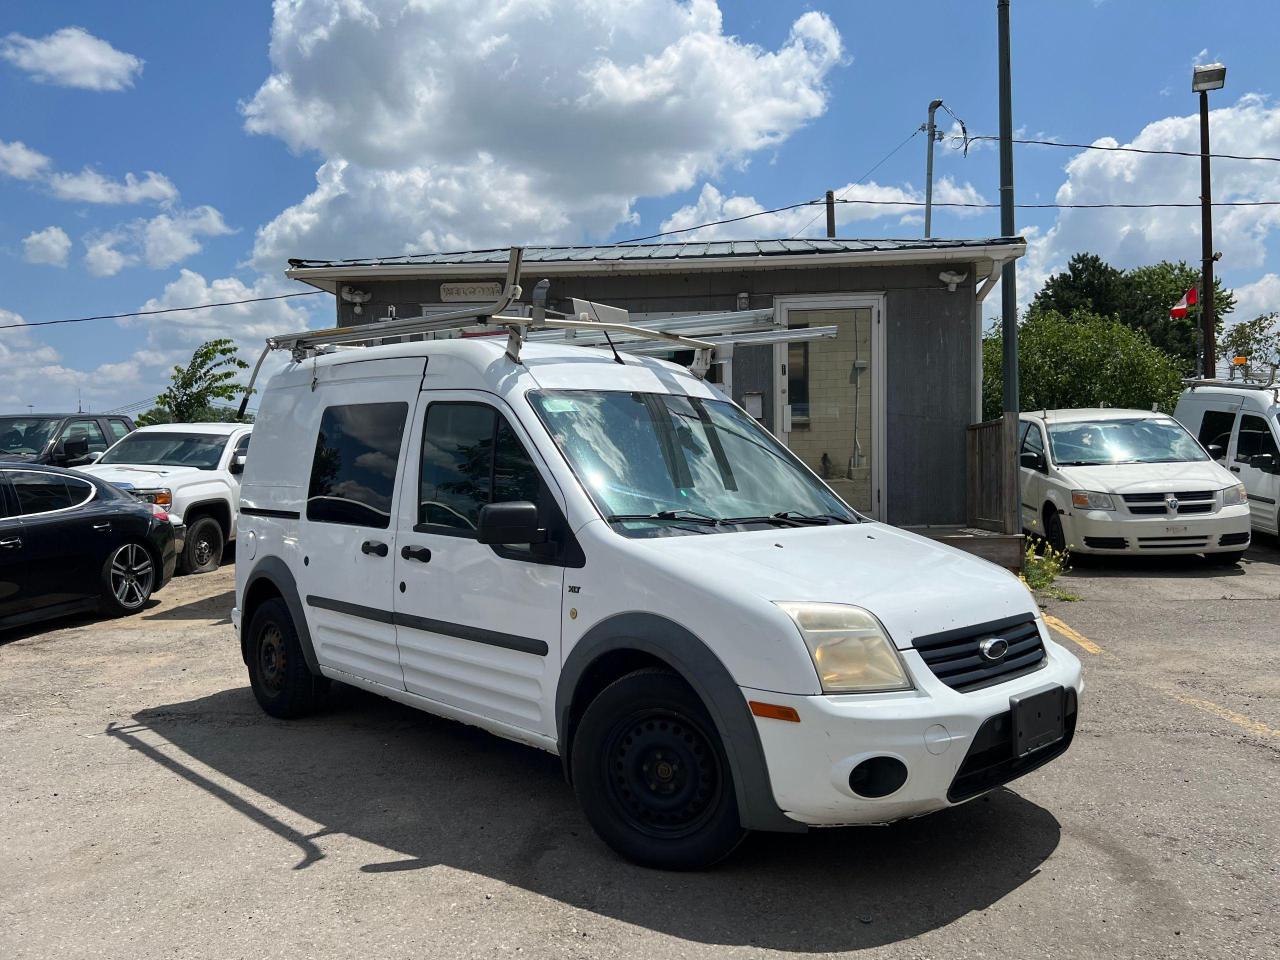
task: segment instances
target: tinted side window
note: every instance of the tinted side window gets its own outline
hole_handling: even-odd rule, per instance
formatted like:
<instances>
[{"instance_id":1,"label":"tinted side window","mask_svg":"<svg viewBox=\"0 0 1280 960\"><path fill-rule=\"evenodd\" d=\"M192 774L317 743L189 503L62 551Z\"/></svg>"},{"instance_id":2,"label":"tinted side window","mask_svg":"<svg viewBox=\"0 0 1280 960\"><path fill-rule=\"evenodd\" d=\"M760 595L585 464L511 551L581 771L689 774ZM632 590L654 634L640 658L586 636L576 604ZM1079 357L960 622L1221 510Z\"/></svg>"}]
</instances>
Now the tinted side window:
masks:
<instances>
[{"instance_id":1,"label":"tinted side window","mask_svg":"<svg viewBox=\"0 0 1280 960\"><path fill-rule=\"evenodd\" d=\"M432 403L428 409L424 430L420 477L418 523L451 527L471 532L477 526L480 508L487 503L526 501L543 504L544 488L536 467L509 423L490 406L471 403Z\"/></svg>"},{"instance_id":2,"label":"tinted side window","mask_svg":"<svg viewBox=\"0 0 1280 960\"><path fill-rule=\"evenodd\" d=\"M110 431L114 440L118 440L123 438L130 432L127 424L122 420L114 419L110 419L108 423Z\"/></svg>"},{"instance_id":3,"label":"tinted side window","mask_svg":"<svg viewBox=\"0 0 1280 960\"><path fill-rule=\"evenodd\" d=\"M74 420L68 423L61 436L62 440L83 438L87 440L89 452L102 452L107 449L108 443L99 425L96 420Z\"/></svg>"},{"instance_id":4,"label":"tinted side window","mask_svg":"<svg viewBox=\"0 0 1280 960\"><path fill-rule=\"evenodd\" d=\"M1200 428L1197 438L1203 446L1207 447L1214 444L1221 446L1225 452L1228 446L1236 415L1234 412L1229 412L1206 410Z\"/></svg>"},{"instance_id":5,"label":"tinted side window","mask_svg":"<svg viewBox=\"0 0 1280 960\"><path fill-rule=\"evenodd\" d=\"M311 520L385 529L390 526L391 508L401 442L408 409L407 403L386 402L335 406L324 409L317 439L308 492L307 518Z\"/></svg>"},{"instance_id":6,"label":"tinted side window","mask_svg":"<svg viewBox=\"0 0 1280 960\"><path fill-rule=\"evenodd\" d=\"M233 457L237 456L246 455L248 450L252 434L246 434L239 439L233 452Z\"/></svg>"},{"instance_id":7,"label":"tinted side window","mask_svg":"<svg viewBox=\"0 0 1280 960\"><path fill-rule=\"evenodd\" d=\"M1034 423L1027 423L1028 428L1021 447L1022 452L1044 453L1044 445L1042 436L1039 427Z\"/></svg>"},{"instance_id":8,"label":"tinted side window","mask_svg":"<svg viewBox=\"0 0 1280 960\"><path fill-rule=\"evenodd\" d=\"M1265 419L1251 415L1243 415L1237 442L1236 462L1248 462L1253 456L1264 454L1280 455L1274 438Z\"/></svg>"},{"instance_id":9,"label":"tinted side window","mask_svg":"<svg viewBox=\"0 0 1280 960\"><path fill-rule=\"evenodd\" d=\"M73 505L72 495L63 477L59 475L20 471L10 472L9 477L18 500L19 512L23 515L29 515L64 509Z\"/></svg>"}]
</instances>

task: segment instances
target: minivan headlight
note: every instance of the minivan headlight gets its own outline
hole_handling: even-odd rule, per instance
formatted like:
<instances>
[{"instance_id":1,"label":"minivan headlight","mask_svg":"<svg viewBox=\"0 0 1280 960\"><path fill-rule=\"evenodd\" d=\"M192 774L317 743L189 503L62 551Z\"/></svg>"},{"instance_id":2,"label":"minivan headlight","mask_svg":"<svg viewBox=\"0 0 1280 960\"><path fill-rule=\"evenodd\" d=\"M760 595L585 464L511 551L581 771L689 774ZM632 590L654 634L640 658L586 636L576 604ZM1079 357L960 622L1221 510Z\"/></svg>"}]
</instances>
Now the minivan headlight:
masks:
<instances>
[{"instance_id":1,"label":"minivan headlight","mask_svg":"<svg viewBox=\"0 0 1280 960\"><path fill-rule=\"evenodd\" d=\"M1247 495L1246 486L1241 483L1225 488L1223 492L1223 500L1224 506L1230 506L1243 504L1247 502Z\"/></svg>"},{"instance_id":2,"label":"minivan headlight","mask_svg":"<svg viewBox=\"0 0 1280 960\"><path fill-rule=\"evenodd\" d=\"M877 618L868 611L852 605L810 602L779 602L778 606L794 621L810 651L824 692L837 693L894 691L911 689L912 685L900 656Z\"/></svg>"},{"instance_id":3,"label":"minivan headlight","mask_svg":"<svg viewBox=\"0 0 1280 960\"><path fill-rule=\"evenodd\" d=\"M1077 490L1073 490L1071 495L1073 507L1097 510L1115 510L1115 505L1111 496L1105 493Z\"/></svg>"}]
</instances>

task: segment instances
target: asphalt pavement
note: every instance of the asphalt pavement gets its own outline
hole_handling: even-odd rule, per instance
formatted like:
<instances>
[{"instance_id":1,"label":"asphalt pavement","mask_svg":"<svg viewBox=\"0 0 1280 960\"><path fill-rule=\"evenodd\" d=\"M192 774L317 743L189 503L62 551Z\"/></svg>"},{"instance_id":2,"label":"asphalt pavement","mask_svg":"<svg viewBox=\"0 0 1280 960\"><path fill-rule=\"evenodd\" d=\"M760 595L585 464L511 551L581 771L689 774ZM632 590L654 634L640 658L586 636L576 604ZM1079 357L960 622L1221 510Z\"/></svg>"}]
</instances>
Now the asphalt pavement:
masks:
<instances>
[{"instance_id":1,"label":"asphalt pavement","mask_svg":"<svg viewBox=\"0 0 1280 960\"><path fill-rule=\"evenodd\" d=\"M289 723L266 718L252 699L231 627L232 571L176 579L140 617L112 621L70 620L0 636L0 951L3 958L317 957L765 957L854 953L866 957L1186 957L1275 958L1280 933L1280 548L1256 545L1238 570L1210 569L1194 559L1079 565L1060 582L1083 599L1046 604L1053 626L1085 663L1087 682L1076 741L1066 757L978 801L895 826L752 836L725 864L701 874L663 874L622 863L591 834L552 756L343 687L320 715Z\"/></svg>"}]
</instances>

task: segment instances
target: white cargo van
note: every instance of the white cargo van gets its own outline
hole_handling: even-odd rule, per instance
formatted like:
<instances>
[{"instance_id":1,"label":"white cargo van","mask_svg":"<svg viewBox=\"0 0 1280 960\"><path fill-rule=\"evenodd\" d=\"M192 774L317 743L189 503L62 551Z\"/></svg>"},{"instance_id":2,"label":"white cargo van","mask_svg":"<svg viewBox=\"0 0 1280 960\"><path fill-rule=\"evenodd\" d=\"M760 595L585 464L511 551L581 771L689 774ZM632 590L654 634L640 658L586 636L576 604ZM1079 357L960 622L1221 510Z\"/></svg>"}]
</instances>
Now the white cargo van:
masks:
<instances>
[{"instance_id":1,"label":"white cargo van","mask_svg":"<svg viewBox=\"0 0 1280 960\"><path fill-rule=\"evenodd\" d=\"M1180 397L1174 415L1205 447L1213 458L1225 466L1245 486L1253 530L1274 534L1280 532L1280 387L1274 380L1264 383L1233 381L1202 381L1190 384Z\"/></svg>"},{"instance_id":2,"label":"white cargo van","mask_svg":"<svg viewBox=\"0 0 1280 960\"><path fill-rule=\"evenodd\" d=\"M525 330L513 320L511 337L418 341L325 353L303 334L282 342L295 356L262 391L252 456L243 477L234 620L254 694L267 713L290 718L310 711L332 679L558 754L590 824L615 851L639 863L672 868L701 867L728 855L747 830L801 831L810 826L880 823L926 814L969 800L1062 755L1073 738L1082 682L1079 661L1051 639L1029 592L1012 574L984 561L857 515L744 411L689 369L656 359L558 343L520 342Z\"/></svg>"}]
</instances>

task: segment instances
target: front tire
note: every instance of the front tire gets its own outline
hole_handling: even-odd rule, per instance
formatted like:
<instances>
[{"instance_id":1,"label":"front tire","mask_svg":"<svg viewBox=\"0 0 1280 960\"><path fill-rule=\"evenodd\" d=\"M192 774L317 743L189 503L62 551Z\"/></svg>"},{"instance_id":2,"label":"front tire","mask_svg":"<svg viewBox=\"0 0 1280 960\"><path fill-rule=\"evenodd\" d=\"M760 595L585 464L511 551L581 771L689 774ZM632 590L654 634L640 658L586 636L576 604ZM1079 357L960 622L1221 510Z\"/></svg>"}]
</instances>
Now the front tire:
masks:
<instances>
[{"instance_id":1,"label":"front tire","mask_svg":"<svg viewBox=\"0 0 1280 960\"><path fill-rule=\"evenodd\" d=\"M297 632L284 599L274 598L263 603L255 612L248 627L248 667L251 686L255 697L264 711L275 718L289 719L304 716L315 709L328 685L328 679L311 674L304 658Z\"/></svg>"},{"instance_id":2,"label":"front tire","mask_svg":"<svg viewBox=\"0 0 1280 960\"><path fill-rule=\"evenodd\" d=\"M715 725L697 695L679 677L661 670L643 670L624 676L604 689L586 709L573 741L571 764L575 793L589 822L602 840L623 857L643 866L676 870L704 869L727 856L743 840L731 773Z\"/></svg>"},{"instance_id":3,"label":"front tire","mask_svg":"<svg viewBox=\"0 0 1280 960\"><path fill-rule=\"evenodd\" d=\"M186 572L192 574L200 574L214 571L219 567L225 543L221 527L213 517L203 517L198 519L188 528L183 551L183 567Z\"/></svg>"},{"instance_id":4,"label":"front tire","mask_svg":"<svg viewBox=\"0 0 1280 960\"><path fill-rule=\"evenodd\" d=\"M1046 541L1056 552L1066 551L1067 543L1059 512L1051 503L1044 507L1044 533Z\"/></svg>"},{"instance_id":5,"label":"front tire","mask_svg":"<svg viewBox=\"0 0 1280 960\"><path fill-rule=\"evenodd\" d=\"M153 556L146 546L137 542L126 542L111 551L103 567L100 604L104 612L111 616L122 616L135 613L142 609L150 598L156 584L156 566Z\"/></svg>"}]
</instances>

